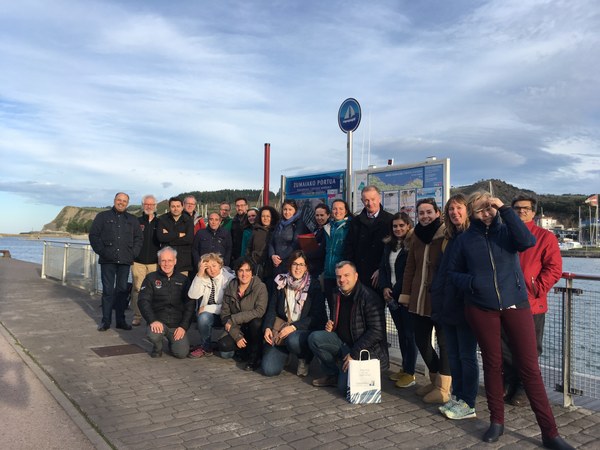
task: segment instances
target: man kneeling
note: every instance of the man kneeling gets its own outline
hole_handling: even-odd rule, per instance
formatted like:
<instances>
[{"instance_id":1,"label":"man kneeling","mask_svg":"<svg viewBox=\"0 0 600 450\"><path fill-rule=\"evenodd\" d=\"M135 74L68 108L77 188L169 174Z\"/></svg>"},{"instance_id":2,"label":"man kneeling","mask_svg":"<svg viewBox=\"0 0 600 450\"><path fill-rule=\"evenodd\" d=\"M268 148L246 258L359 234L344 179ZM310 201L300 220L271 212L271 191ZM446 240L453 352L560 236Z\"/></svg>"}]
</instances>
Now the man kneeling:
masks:
<instances>
[{"instance_id":1,"label":"man kneeling","mask_svg":"<svg viewBox=\"0 0 600 450\"><path fill-rule=\"evenodd\" d=\"M189 352L189 343L186 331L190 324L191 319L194 313L194 302L189 299L187 295L190 283L188 278L184 275L174 271L177 260L177 251L170 247L165 247L158 252L158 261L159 269L155 272L148 274L144 280L140 291L138 303L142 315L149 325L148 330L148 337L154 346L151 355L154 358L162 356L163 337L167 338L170 351L176 358L185 358Z\"/></svg>"},{"instance_id":2,"label":"man kneeling","mask_svg":"<svg viewBox=\"0 0 600 450\"><path fill-rule=\"evenodd\" d=\"M330 386L337 386L344 394L346 391L349 362L354 359L360 359L360 350L369 350L371 358L380 359L380 370L386 370L389 366L389 357L386 333L384 302L375 292L358 281L358 274L353 263L348 261L342 261L336 265L336 278L339 291L334 297L330 320L326 323L325 330L312 332L308 339L309 347L319 361L326 376L313 380L312 384L319 387ZM342 370L338 369L338 361L342 361Z\"/></svg>"}]
</instances>

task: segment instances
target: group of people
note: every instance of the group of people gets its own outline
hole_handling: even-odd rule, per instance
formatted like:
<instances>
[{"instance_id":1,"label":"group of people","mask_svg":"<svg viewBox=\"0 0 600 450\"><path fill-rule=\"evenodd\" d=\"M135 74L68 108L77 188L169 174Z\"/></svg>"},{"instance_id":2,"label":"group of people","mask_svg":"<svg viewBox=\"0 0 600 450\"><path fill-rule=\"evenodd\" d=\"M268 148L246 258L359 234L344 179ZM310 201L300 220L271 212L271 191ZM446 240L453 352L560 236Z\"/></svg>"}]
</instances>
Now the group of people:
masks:
<instances>
[{"instance_id":1,"label":"group of people","mask_svg":"<svg viewBox=\"0 0 600 450\"><path fill-rule=\"evenodd\" d=\"M153 344L152 357L161 357L165 336L173 356L199 358L217 353L222 357L244 361L246 371L260 368L265 376L278 376L295 354L297 376L308 376L311 359L317 358L323 375L312 380L314 387L336 386L345 393L349 363L367 349L379 361L382 372L389 368L385 306L396 326L403 367L390 377L398 388L414 387L417 354L422 355L431 382L414 390L427 403L438 403L441 414L452 420L476 417L475 402L479 386L477 344L482 354L486 395L491 418L482 440L495 443L504 432L504 400L522 406L528 398L542 432L543 446L558 449L572 448L559 436L546 393L538 363L547 308L546 294L561 276L562 266L557 241L553 234L535 225L536 200L526 195L515 198L510 207L486 192L451 196L442 212L432 198L418 200L416 209L417 223L405 212L390 214L382 208L380 190L369 185L360 193L364 209L354 217L342 199L315 206L315 228L310 232L294 200L284 200L280 213L270 206L250 210L245 198L235 200L236 216L229 218L230 206L224 202L217 213L209 214L207 227L197 213L195 197L169 199L169 213L155 217L156 199L152 196L143 197L143 216L137 219L126 212L129 199L123 192L116 195L113 209L98 214L90 232L90 244L99 255L103 286L103 318L98 331L110 329L113 307L118 329L131 329L125 319L128 267L133 264L132 325L140 325L142 316L148 324L148 337ZM191 347L187 331L195 317L201 339ZM311 233L315 244L303 250L302 239Z\"/></svg>"}]
</instances>

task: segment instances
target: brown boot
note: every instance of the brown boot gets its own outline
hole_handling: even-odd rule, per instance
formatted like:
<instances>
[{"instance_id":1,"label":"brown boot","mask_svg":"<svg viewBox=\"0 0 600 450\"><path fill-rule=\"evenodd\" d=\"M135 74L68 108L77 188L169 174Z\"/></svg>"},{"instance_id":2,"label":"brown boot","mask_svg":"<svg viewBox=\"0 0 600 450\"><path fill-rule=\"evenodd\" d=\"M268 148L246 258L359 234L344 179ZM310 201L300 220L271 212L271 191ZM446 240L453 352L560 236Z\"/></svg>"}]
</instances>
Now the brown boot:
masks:
<instances>
[{"instance_id":1,"label":"brown boot","mask_svg":"<svg viewBox=\"0 0 600 450\"><path fill-rule=\"evenodd\" d=\"M449 401L450 397L450 392L452 379L451 376L438 374L438 375L435 381L435 388L424 397L423 400L426 403L444 404Z\"/></svg>"},{"instance_id":2,"label":"brown boot","mask_svg":"<svg viewBox=\"0 0 600 450\"><path fill-rule=\"evenodd\" d=\"M424 385L415 390L416 395L422 397L426 395L430 392L435 388L434 383L437 377L437 373L431 373L431 371L429 375L431 383Z\"/></svg>"}]
</instances>

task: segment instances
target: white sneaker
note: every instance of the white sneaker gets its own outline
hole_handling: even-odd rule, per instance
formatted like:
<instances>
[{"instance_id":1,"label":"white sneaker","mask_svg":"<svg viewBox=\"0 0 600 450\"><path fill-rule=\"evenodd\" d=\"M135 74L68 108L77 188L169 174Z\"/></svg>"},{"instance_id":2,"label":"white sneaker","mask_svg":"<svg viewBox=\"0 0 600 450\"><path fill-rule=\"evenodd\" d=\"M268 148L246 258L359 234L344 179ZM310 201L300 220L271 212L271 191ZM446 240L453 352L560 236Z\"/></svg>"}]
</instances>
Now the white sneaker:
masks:
<instances>
[{"instance_id":1,"label":"white sneaker","mask_svg":"<svg viewBox=\"0 0 600 450\"><path fill-rule=\"evenodd\" d=\"M457 403L458 403L457 399L453 394L448 402L447 402L443 405L437 408L443 415L445 415L445 412L450 409Z\"/></svg>"},{"instance_id":2,"label":"white sneaker","mask_svg":"<svg viewBox=\"0 0 600 450\"><path fill-rule=\"evenodd\" d=\"M298 359L297 372L297 376L304 377L308 375L309 369L309 368L304 359Z\"/></svg>"}]
</instances>

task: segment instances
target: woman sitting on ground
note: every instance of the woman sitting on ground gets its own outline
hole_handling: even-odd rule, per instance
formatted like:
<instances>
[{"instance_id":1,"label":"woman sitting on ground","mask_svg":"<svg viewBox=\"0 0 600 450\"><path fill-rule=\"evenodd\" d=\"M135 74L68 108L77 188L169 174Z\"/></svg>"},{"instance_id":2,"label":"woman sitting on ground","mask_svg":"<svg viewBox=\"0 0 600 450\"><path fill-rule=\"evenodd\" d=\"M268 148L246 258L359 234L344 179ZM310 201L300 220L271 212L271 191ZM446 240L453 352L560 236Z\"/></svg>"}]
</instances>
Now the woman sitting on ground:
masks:
<instances>
[{"instance_id":1,"label":"woman sitting on ground","mask_svg":"<svg viewBox=\"0 0 600 450\"><path fill-rule=\"evenodd\" d=\"M262 369L265 376L275 376L281 374L290 353L298 357L297 375L303 377L307 375L309 366L313 356L308 346L308 337L312 331L323 329L327 319L324 304L324 300L318 279L310 276L306 256L303 251L293 251L288 260L288 272L275 277L275 289L271 296L268 309L264 321L264 338L267 344L263 349Z\"/></svg>"},{"instance_id":2,"label":"woman sitting on ground","mask_svg":"<svg viewBox=\"0 0 600 450\"><path fill-rule=\"evenodd\" d=\"M223 258L218 253L208 253L202 256L198 268L198 273L194 278L188 293L189 298L197 301L196 311L198 331L200 335L200 345L187 356L191 358L198 358L212 355L211 336L213 327L222 327L220 316L225 287L235 275L222 266L224 266Z\"/></svg>"},{"instance_id":3,"label":"woman sitting on ground","mask_svg":"<svg viewBox=\"0 0 600 450\"><path fill-rule=\"evenodd\" d=\"M254 371L260 364L262 337L262 320L268 306L268 294L265 286L259 278L253 275L253 266L249 258L238 258L234 266L236 278L232 279L225 289L221 314L221 321L224 325L226 335L218 341L219 352L223 358L232 358L237 349L242 360L248 360L244 370Z\"/></svg>"}]
</instances>

